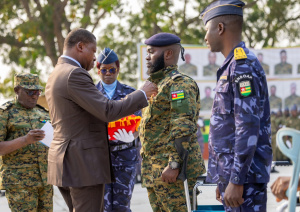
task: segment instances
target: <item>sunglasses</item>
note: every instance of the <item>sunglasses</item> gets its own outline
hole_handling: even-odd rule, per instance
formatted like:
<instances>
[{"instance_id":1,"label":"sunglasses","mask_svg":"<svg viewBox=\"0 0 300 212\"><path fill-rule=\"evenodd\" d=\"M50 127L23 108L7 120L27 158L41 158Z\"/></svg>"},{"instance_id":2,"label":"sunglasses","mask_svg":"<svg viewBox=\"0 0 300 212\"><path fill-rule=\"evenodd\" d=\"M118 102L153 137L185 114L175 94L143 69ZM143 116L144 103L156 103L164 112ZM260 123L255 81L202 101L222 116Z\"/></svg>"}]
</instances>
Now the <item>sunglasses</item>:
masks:
<instances>
[{"instance_id":1,"label":"sunglasses","mask_svg":"<svg viewBox=\"0 0 300 212\"><path fill-rule=\"evenodd\" d=\"M102 74L106 74L108 70L110 74L115 74L116 72L116 68L113 67L108 69L104 68L101 68L100 70Z\"/></svg>"},{"instance_id":2,"label":"sunglasses","mask_svg":"<svg viewBox=\"0 0 300 212\"><path fill-rule=\"evenodd\" d=\"M42 91L40 90L29 90L22 88L23 91L29 96L37 95L38 97L40 95Z\"/></svg>"}]
</instances>

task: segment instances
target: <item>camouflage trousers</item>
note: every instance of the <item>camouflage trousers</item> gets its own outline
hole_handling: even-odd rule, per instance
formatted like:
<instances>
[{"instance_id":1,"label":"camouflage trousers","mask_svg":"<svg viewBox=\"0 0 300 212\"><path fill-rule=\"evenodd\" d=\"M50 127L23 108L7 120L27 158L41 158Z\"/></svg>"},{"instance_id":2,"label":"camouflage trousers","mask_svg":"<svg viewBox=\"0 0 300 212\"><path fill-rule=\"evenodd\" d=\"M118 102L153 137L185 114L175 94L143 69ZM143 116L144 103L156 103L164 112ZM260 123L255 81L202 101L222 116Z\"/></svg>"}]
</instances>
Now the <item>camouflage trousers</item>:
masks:
<instances>
[{"instance_id":1,"label":"camouflage trousers","mask_svg":"<svg viewBox=\"0 0 300 212\"><path fill-rule=\"evenodd\" d=\"M135 169L135 165L131 166L121 167L115 167L113 166L114 175L115 175L116 182L108 184L105 185L104 204L104 211L107 212L131 212L130 206L130 202L135 182L135 176L136 172Z\"/></svg>"},{"instance_id":2,"label":"camouflage trousers","mask_svg":"<svg viewBox=\"0 0 300 212\"><path fill-rule=\"evenodd\" d=\"M170 184L160 181L156 180L153 187L148 187L147 186L148 196L153 212L187 212L186 197L185 195L183 181L179 180L178 180L174 183L170 183ZM190 198L191 204L192 202L192 194L193 188L196 182L196 178L189 178L188 181Z\"/></svg>"},{"instance_id":3,"label":"camouflage trousers","mask_svg":"<svg viewBox=\"0 0 300 212\"><path fill-rule=\"evenodd\" d=\"M6 197L8 201L9 206L12 212L52 212L53 210L53 189L52 185L47 185L44 187L33 187L15 188L11 188L6 190Z\"/></svg>"},{"instance_id":4,"label":"camouflage trousers","mask_svg":"<svg viewBox=\"0 0 300 212\"><path fill-rule=\"evenodd\" d=\"M223 201L223 205L225 209L226 212L266 212L267 196L267 183L257 183L255 184L244 184L244 189L243 193L244 203L238 207L235 208L227 207ZM223 200L225 191L227 184L223 184L219 183L218 186L220 192Z\"/></svg>"}]
</instances>

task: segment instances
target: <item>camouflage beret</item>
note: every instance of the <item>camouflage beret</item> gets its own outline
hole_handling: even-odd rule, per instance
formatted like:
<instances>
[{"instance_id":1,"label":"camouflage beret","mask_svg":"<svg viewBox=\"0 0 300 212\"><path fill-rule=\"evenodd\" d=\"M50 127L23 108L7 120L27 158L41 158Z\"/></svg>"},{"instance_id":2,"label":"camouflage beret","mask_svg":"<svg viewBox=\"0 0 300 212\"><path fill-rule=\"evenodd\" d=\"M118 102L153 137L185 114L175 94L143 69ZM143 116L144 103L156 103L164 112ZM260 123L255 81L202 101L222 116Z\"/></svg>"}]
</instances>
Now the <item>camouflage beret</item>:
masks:
<instances>
[{"instance_id":1,"label":"camouflage beret","mask_svg":"<svg viewBox=\"0 0 300 212\"><path fill-rule=\"evenodd\" d=\"M39 85L39 79L38 75L29 73L23 73L19 74L16 74L14 77L14 87L20 86L20 87L31 90L42 90L43 88L43 87Z\"/></svg>"}]
</instances>

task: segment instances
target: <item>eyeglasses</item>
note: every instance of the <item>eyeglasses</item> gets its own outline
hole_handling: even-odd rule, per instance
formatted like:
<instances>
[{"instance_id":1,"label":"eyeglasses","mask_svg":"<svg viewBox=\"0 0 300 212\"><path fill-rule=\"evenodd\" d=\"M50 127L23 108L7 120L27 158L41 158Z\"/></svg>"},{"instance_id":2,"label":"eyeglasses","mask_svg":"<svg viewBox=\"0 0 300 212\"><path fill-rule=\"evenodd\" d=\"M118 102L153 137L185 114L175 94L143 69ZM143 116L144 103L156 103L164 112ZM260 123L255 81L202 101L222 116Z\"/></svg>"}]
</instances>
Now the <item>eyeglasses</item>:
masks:
<instances>
[{"instance_id":1,"label":"eyeglasses","mask_svg":"<svg viewBox=\"0 0 300 212\"><path fill-rule=\"evenodd\" d=\"M24 92L29 96L37 95L38 97L40 95L42 91L40 90L31 90L25 89L21 87Z\"/></svg>"},{"instance_id":2,"label":"eyeglasses","mask_svg":"<svg viewBox=\"0 0 300 212\"><path fill-rule=\"evenodd\" d=\"M104 68L101 68L100 70L102 74L106 74L108 70L110 74L115 74L116 72L116 68L113 67L108 69Z\"/></svg>"}]
</instances>

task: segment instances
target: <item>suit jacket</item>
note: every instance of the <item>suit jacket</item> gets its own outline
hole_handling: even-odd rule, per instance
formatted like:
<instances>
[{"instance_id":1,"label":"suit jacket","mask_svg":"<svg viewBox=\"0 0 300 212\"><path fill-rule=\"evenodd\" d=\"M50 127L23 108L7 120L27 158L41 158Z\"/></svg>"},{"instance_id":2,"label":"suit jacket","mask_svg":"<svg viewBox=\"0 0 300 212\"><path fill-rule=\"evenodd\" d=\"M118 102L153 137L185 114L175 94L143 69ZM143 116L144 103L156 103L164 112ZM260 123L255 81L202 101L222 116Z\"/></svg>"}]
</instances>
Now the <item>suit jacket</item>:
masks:
<instances>
[{"instance_id":1,"label":"suit jacket","mask_svg":"<svg viewBox=\"0 0 300 212\"><path fill-rule=\"evenodd\" d=\"M147 101L142 91L138 90L130 94L122 100L116 101L112 101L103 96L103 94L97 90L90 75L85 69L81 68L74 62L66 58L59 58L58 62L50 76L47 82L46 89L46 99L49 105L50 115L54 131L54 138L49 149L48 158L48 183L62 187L79 187L110 183L113 179L108 141L107 128L107 123L131 114L147 105Z\"/></svg>"}]
</instances>

